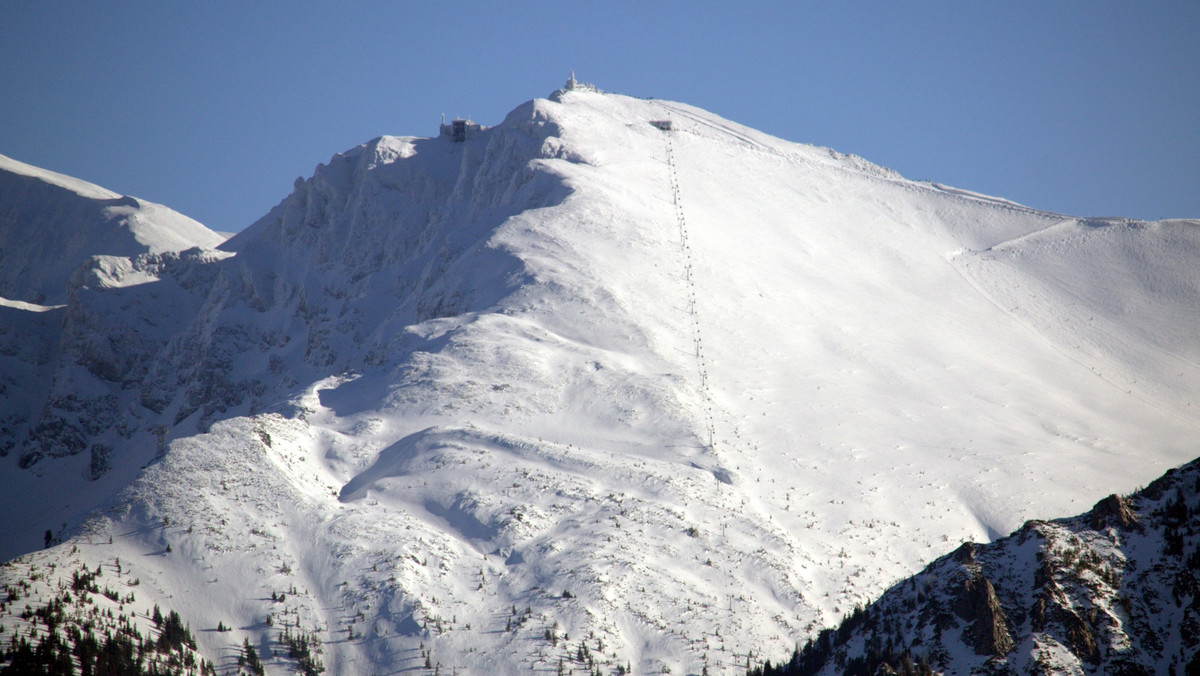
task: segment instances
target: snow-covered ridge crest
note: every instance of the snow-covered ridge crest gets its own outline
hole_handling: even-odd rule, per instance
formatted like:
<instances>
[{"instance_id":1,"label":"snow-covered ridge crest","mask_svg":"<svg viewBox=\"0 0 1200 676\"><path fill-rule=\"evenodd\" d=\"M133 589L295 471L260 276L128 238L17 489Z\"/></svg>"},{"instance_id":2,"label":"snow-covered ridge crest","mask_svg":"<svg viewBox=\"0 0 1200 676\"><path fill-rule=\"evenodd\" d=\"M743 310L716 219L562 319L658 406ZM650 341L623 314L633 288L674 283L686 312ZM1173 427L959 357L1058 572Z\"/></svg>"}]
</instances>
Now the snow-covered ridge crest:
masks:
<instances>
[{"instance_id":1,"label":"snow-covered ridge crest","mask_svg":"<svg viewBox=\"0 0 1200 676\"><path fill-rule=\"evenodd\" d=\"M32 178L67 189L85 198L107 200L120 198L121 195L112 191L79 179L24 163L0 154L0 171Z\"/></svg>"},{"instance_id":2,"label":"snow-covered ridge crest","mask_svg":"<svg viewBox=\"0 0 1200 676\"><path fill-rule=\"evenodd\" d=\"M493 275L507 276L494 264L476 266L474 283L443 272L460 251L475 251L512 268L511 258L482 245L490 227L510 213L548 206L565 194L551 178L511 170L536 156L540 141L527 136L537 123L461 145L438 139L384 137L332 158L278 207L224 248L239 255L201 250L95 257L63 279L65 321L47 341L46 322L13 323L11 329L29 325L14 340L56 345L57 365L21 362L6 370L13 379L36 367L37 381L24 383L36 396L12 400L0 436L4 455L41 474L45 459L83 458L86 465L71 478L127 480L140 464L161 450L161 430L206 427L218 418L284 404L295 384L312 375L360 369L365 352L387 360L388 346L416 316L441 316L467 304L489 307L504 286L491 283ZM126 222L143 218L130 198L115 198L100 213L119 211ZM78 518L92 505L84 498L63 515ZM35 491L31 510L41 500L57 501L53 492ZM55 211L29 204L34 219Z\"/></svg>"}]
</instances>

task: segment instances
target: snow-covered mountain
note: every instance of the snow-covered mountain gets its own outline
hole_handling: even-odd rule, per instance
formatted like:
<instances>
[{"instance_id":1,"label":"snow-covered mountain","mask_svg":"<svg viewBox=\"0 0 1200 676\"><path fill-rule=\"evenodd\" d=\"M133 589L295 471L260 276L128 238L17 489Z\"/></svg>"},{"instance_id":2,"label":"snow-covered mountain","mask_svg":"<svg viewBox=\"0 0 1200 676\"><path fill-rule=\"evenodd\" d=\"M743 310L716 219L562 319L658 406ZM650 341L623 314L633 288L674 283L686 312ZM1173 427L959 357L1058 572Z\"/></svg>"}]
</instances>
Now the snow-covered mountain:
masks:
<instances>
[{"instance_id":1,"label":"snow-covered mountain","mask_svg":"<svg viewBox=\"0 0 1200 676\"><path fill-rule=\"evenodd\" d=\"M85 299L107 285L114 285L105 296L121 295L114 286L132 286L153 278L132 273L133 268L186 257L209 256L198 252L219 245L225 238L189 218L160 205L116 193L91 184L0 156L0 461L5 494L0 529L0 557L7 559L34 546L34 528L62 528L134 478L137 467L125 467L118 482L91 482L111 467L107 458L123 445L131 429L125 411L92 406L107 382L121 381L135 365L102 360L100 355L123 351L132 356L134 342L145 355L154 334L119 328L129 321L120 306L93 305ZM22 470L44 455L61 458L82 455L91 466L83 467ZM37 517L36 527L26 517Z\"/></svg>"},{"instance_id":2,"label":"snow-covered mountain","mask_svg":"<svg viewBox=\"0 0 1200 676\"><path fill-rule=\"evenodd\" d=\"M48 528L60 544L7 567L5 581L56 559L120 569L139 582L134 609L146 616L155 602L178 611L196 629L199 652L228 671L245 640L267 656L267 671L296 666L279 645L281 626L320 637L324 667L334 673L435 669L497 674L564 668L686 673L745 669L749 653L778 655L964 540L989 541L1032 517L1073 512L1102 494L1125 492L1195 455L1200 377L1200 223L1076 219L898 175L853 156L776 139L683 104L575 89L521 105L496 126L431 138L383 137L336 156L262 219L217 249L99 258L76 273L66 308L52 316L13 306L13 320L57 339L42 361L47 401L0 462L0 510L34 519L4 519L3 557L38 549ZM8 389L5 407L25 395Z\"/></svg>"},{"instance_id":3,"label":"snow-covered mountain","mask_svg":"<svg viewBox=\"0 0 1200 676\"><path fill-rule=\"evenodd\" d=\"M839 628L824 631L795 657L774 669L765 664L757 674L865 674L928 671L952 674L1066 673L1189 674L1200 672L1200 463L1199 459L1169 473L1130 497L1111 495L1082 516L1052 521L1029 521L1016 533L987 545L968 543L887 591L879 600L853 613Z\"/></svg>"},{"instance_id":4,"label":"snow-covered mountain","mask_svg":"<svg viewBox=\"0 0 1200 676\"><path fill-rule=\"evenodd\" d=\"M68 281L72 273L94 255L134 257L144 253L158 254L198 247L214 248L226 238L191 219L161 205L116 193L86 182L29 165L0 155L0 298L43 305L57 305L67 303Z\"/></svg>"}]
</instances>

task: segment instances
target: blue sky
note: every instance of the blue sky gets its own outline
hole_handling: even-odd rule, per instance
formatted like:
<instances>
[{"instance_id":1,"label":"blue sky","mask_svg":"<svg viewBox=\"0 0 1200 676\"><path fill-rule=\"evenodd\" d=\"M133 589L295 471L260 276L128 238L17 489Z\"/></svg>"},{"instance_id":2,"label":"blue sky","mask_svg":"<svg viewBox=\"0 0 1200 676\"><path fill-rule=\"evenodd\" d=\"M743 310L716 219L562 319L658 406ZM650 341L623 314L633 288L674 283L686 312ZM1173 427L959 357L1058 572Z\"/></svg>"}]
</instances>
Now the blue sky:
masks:
<instances>
[{"instance_id":1,"label":"blue sky","mask_svg":"<svg viewBox=\"0 0 1200 676\"><path fill-rule=\"evenodd\" d=\"M685 101L780 137L857 154L915 179L929 179L1077 216L1200 217L1200 2L764 2L755 4L702 2L310 2L11 2L0 3L0 154L171 206L217 230L239 231L285 197L294 181L334 154L382 134L433 135L442 112L493 125L524 100L545 96L564 81L569 69L607 91Z\"/></svg>"}]
</instances>

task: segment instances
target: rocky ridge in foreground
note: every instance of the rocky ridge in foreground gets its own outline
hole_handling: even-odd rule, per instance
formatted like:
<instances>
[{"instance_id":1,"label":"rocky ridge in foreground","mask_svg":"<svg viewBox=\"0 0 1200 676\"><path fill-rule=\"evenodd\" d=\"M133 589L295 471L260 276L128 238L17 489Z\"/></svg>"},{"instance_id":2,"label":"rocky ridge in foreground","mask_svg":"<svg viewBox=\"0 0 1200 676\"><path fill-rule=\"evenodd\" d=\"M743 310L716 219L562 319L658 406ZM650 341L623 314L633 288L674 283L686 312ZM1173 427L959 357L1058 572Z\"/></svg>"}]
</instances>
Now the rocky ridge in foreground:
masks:
<instances>
[{"instance_id":1,"label":"rocky ridge in foreground","mask_svg":"<svg viewBox=\"0 0 1200 676\"><path fill-rule=\"evenodd\" d=\"M783 666L752 669L751 674L1015 673L1200 674L1200 463L1199 459L1172 471L1130 496L1109 495L1084 515L1050 521L1030 521L1012 535L987 545L967 543L891 589L867 607L857 609L836 629L826 630Z\"/></svg>"}]
</instances>

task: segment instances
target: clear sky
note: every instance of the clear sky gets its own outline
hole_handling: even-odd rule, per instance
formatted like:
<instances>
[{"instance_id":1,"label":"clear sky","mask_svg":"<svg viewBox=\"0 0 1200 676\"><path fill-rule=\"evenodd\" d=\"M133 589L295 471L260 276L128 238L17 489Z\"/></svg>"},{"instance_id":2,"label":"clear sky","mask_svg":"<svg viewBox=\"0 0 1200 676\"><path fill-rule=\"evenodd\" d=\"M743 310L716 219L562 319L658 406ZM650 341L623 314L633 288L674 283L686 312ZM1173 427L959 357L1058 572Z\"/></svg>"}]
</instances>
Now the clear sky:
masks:
<instances>
[{"instance_id":1,"label":"clear sky","mask_svg":"<svg viewBox=\"0 0 1200 676\"><path fill-rule=\"evenodd\" d=\"M240 231L287 195L296 176L306 176L333 154L380 135L434 135L442 112L494 125L516 105L560 87L569 72L608 91L687 102L780 137L854 153L915 179L933 180L1076 216L1200 217L1200 2L721 2L172 2L127 0L109 3L11 1L0 3L0 154L170 206L218 230Z\"/></svg>"}]
</instances>

